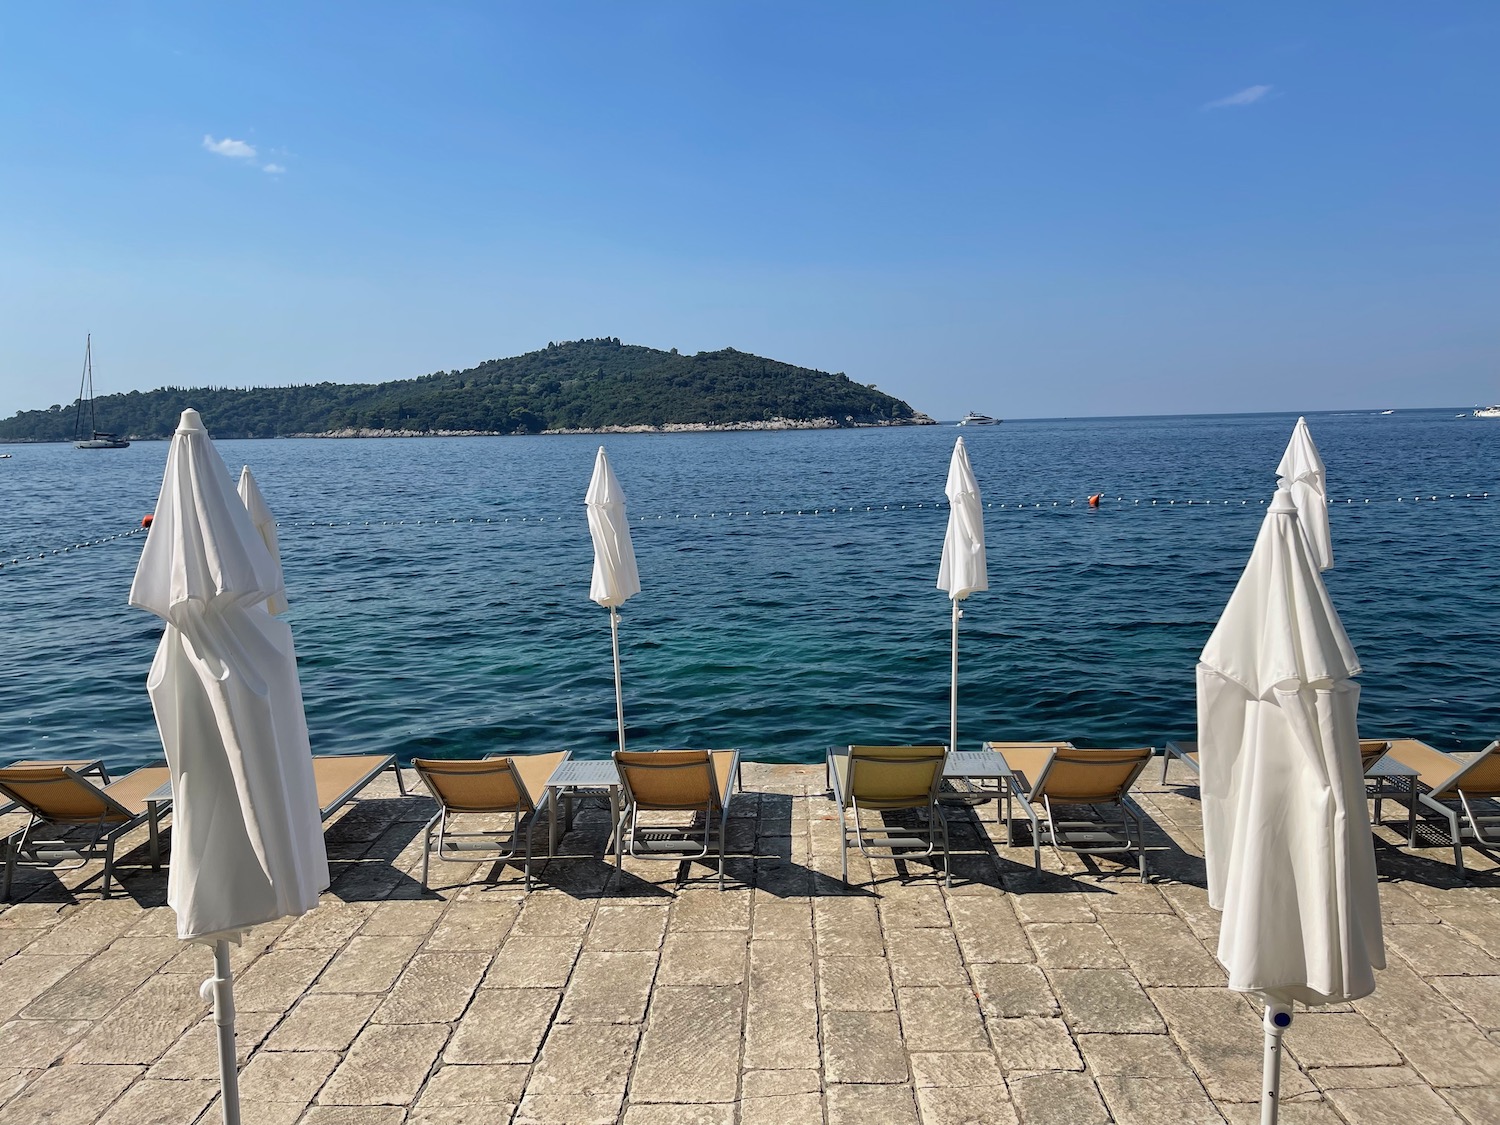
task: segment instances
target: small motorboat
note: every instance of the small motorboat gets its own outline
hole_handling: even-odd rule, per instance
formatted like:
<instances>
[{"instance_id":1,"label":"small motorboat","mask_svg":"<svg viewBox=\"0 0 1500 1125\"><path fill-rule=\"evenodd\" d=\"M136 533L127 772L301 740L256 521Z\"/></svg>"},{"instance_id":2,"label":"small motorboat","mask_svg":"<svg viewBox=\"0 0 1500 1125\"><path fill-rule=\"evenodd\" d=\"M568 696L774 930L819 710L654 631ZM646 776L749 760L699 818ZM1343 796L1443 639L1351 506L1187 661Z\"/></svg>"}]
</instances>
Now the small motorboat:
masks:
<instances>
[{"instance_id":1,"label":"small motorboat","mask_svg":"<svg viewBox=\"0 0 1500 1125\"><path fill-rule=\"evenodd\" d=\"M968 425L992 425L997 424L1002 420L986 415L969 411L957 424L961 426Z\"/></svg>"}]
</instances>

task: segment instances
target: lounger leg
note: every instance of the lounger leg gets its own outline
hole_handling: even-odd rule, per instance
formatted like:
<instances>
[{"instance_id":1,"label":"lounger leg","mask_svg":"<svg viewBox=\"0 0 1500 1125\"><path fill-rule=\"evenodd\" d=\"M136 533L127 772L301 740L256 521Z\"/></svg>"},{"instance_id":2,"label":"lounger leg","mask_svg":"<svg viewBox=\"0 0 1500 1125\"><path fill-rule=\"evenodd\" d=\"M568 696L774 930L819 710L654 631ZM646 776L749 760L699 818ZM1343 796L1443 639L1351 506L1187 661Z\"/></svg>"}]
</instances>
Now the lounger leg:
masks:
<instances>
[{"instance_id":1,"label":"lounger leg","mask_svg":"<svg viewBox=\"0 0 1500 1125\"><path fill-rule=\"evenodd\" d=\"M432 838L434 826L438 824L443 813L440 812L430 819L425 828L424 837L423 858L421 880L421 887L423 891L428 890L429 867L432 845Z\"/></svg>"},{"instance_id":2,"label":"lounger leg","mask_svg":"<svg viewBox=\"0 0 1500 1125\"><path fill-rule=\"evenodd\" d=\"M154 805L148 820L149 830L149 850L153 871L160 871L159 815L154 811Z\"/></svg>"},{"instance_id":3,"label":"lounger leg","mask_svg":"<svg viewBox=\"0 0 1500 1125\"><path fill-rule=\"evenodd\" d=\"M102 898L110 898L110 883L113 872L114 850L114 836L107 838L102 883Z\"/></svg>"},{"instance_id":4,"label":"lounger leg","mask_svg":"<svg viewBox=\"0 0 1500 1125\"><path fill-rule=\"evenodd\" d=\"M1143 819L1132 812L1122 804L1130 819L1135 821L1137 840L1137 855L1141 883L1148 882L1146 851L1144 845L1144 834Z\"/></svg>"},{"instance_id":5,"label":"lounger leg","mask_svg":"<svg viewBox=\"0 0 1500 1125\"><path fill-rule=\"evenodd\" d=\"M3 843L5 848L3 882L0 886L0 902L9 901L18 846L18 841L12 836L6 838Z\"/></svg>"},{"instance_id":6,"label":"lounger leg","mask_svg":"<svg viewBox=\"0 0 1500 1125\"><path fill-rule=\"evenodd\" d=\"M847 885L849 881L847 855L848 833L845 820L845 811L841 802L839 808L840 835L841 841L841 881Z\"/></svg>"},{"instance_id":7,"label":"lounger leg","mask_svg":"<svg viewBox=\"0 0 1500 1125\"><path fill-rule=\"evenodd\" d=\"M720 890L724 889L725 883L726 852L727 846L728 808L727 803L720 811L719 850L719 868Z\"/></svg>"},{"instance_id":8,"label":"lounger leg","mask_svg":"<svg viewBox=\"0 0 1500 1125\"><path fill-rule=\"evenodd\" d=\"M1161 784L1166 785L1168 776L1168 769L1172 755L1164 746L1162 753L1162 757L1163 763Z\"/></svg>"},{"instance_id":9,"label":"lounger leg","mask_svg":"<svg viewBox=\"0 0 1500 1125\"><path fill-rule=\"evenodd\" d=\"M612 819L614 826L615 876L617 886L623 885L623 855L625 851L624 839L628 826L633 836L635 811L631 806L618 811L616 791L611 789Z\"/></svg>"},{"instance_id":10,"label":"lounger leg","mask_svg":"<svg viewBox=\"0 0 1500 1125\"><path fill-rule=\"evenodd\" d=\"M946 819L934 807L934 813L937 817L941 830L942 840L943 868L945 887L951 888L951 869L949 851L949 839Z\"/></svg>"},{"instance_id":11,"label":"lounger leg","mask_svg":"<svg viewBox=\"0 0 1500 1125\"><path fill-rule=\"evenodd\" d=\"M1448 815L1455 859L1455 863L1460 880L1466 880L1466 874L1462 852L1461 820L1456 813L1450 811Z\"/></svg>"},{"instance_id":12,"label":"lounger leg","mask_svg":"<svg viewBox=\"0 0 1500 1125\"><path fill-rule=\"evenodd\" d=\"M534 829L538 811L534 810L528 820L528 828L526 836L526 848L524 860L524 884L525 892L529 893L531 886L531 864Z\"/></svg>"}]
</instances>

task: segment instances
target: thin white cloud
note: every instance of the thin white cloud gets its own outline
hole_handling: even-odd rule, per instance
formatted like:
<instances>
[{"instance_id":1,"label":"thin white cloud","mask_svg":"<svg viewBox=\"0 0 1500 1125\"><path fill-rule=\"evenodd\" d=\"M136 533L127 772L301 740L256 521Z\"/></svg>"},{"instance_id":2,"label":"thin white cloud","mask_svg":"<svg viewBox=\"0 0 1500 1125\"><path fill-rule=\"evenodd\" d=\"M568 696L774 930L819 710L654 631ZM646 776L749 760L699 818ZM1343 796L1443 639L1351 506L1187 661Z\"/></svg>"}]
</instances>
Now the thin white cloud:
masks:
<instances>
[{"instance_id":1,"label":"thin white cloud","mask_svg":"<svg viewBox=\"0 0 1500 1125\"><path fill-rule=\"evenodd\" d=\"M1202 108L1207 110L1232 107L1247 106L1260 101L1270 94L1273 88L1269 85L1253 85L1225 97L1206 103Z\"/></svg>"},{"instance_id":2,"label":"thin white cloud","mask_svg":"<svg viewBox=\"0 0 1500 1125\"><path fill-rule=\"evenodd\" d=\"M287 169L283 166L275 163L268 163L263 166L262 170L267 173L277 175L284 173Z\"/></svg>"},{"instance_id":3,"label":"thin white cloud","mask_svg":"<svg viewBox=\"0 0 1500 1125\"><path fill-rule=\"evenodd\" d=\"M257 156L256 149L248 143L226 137L217 141L210 135L206 134L203 139L203 147L207 150L216 154L232 158L252 160Z\"/></svg>"}]
</instances>

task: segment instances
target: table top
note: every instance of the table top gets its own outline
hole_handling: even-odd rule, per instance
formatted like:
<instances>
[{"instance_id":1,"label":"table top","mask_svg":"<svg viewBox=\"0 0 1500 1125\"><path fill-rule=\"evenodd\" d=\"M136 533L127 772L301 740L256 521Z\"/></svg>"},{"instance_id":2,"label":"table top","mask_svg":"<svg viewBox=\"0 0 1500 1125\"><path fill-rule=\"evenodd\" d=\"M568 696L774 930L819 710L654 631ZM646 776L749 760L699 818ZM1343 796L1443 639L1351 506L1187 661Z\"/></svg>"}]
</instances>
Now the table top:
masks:
<instances>
[{"instance_id":1,"label":"table top","mask_svg":"<svg viewBox=\"0 0 1500 1125\"><path fill-rule=\"evenodd\" d=\"M159 803L172 800L172 786L170 778L144 797L144 801L148 804Z\"/></svg>"},{"instance_id":2,"label":"table top","mask_svg":"<svg viewBox=\"0 0 1500 1125\"><path fill-rule=\"evenodd\" d=\"M1388 754L1379 760L1366 771L1364 776L1368 778L1393 777L1418 777L1418 771L1392 758Z\"/></svg>"},{"instance_id":3,"label":"table top","mask_svg":"<svg viewBox=\"0 0 1500 1125\"><path fill-rule=\"evenodd\" d=\"M545 784L550 788L575 787L579 788L612 787L619 785L618 771L613 759L578 759L570 758L555 769Z\"/></svg>"},{"instance_id":4,"label":"table top","mask_svg":"<svg viewBox=\"0 0 1500 1125\"><path fill-rule=\"evenodd\" d=\"M975 752L950 752L945 761L944 778L1008 777L1011 772L1002 754L992 751L977 751Z\"/></svg>"}]
</instances>

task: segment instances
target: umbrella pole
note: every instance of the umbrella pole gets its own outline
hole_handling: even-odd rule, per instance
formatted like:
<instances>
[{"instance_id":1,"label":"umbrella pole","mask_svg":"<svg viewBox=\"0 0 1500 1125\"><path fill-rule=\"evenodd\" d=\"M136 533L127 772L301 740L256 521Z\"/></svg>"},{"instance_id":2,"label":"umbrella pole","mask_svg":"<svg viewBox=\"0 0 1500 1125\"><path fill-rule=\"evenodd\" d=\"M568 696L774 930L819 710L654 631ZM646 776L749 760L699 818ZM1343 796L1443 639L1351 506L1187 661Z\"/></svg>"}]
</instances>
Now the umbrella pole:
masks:
<instances>
[{"instance_id":1,"label":"umbrella pole","mask_svg":"<svg viewBox=\"0 0 1500 1125\"><path fill-rule=\"evenodd\" d=\"M1293 1020L1289 1005L1268 1002L1265 1011L1264 1022L1263 1089L1261 1109L1261 1125L1276 1125L1279 1111L1281 1056L1281 1038Z\"/></svg>"},{"instance_id":2,"label":"umbrella pole","mask_svg":"<svg viewBox=\"0 0 1500 1125\"><path fill-rule=\"evenodd\" d=\"M215 965L214 976L205 981L199 991L203 998L212 1000L218 1041L221 1090L221 1108L223 1125L239 1125L241 1120L234 1024L235 1015L228 941L220 938L214 945Z\"/></svg>"},{"instance_id":3,"label":"umbrella pole","mask_svg":"<svg viewBox=\"0 0 1500 1125\"><path fill-rule=\"evenodd\" d=\"M625 727L623 715L623 701L618 631L618 607L610 606L614 677L617 705L617 719L619 749L622 753L625 749Z\"/></svg>"},{"instance_id":4,"label":"umbrella pole","mask_svg":"<svg viewBox=\"0 0 1500 1125\"><path fill-rule=\"evenodd\" d=\"M958 693L958 636L959 620L962 615L958 600L954 599L952 607L951 677L950 708L950 729L949 752L957 752L957 715Z\"/></svg>"}]
</instances>

